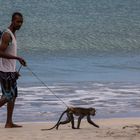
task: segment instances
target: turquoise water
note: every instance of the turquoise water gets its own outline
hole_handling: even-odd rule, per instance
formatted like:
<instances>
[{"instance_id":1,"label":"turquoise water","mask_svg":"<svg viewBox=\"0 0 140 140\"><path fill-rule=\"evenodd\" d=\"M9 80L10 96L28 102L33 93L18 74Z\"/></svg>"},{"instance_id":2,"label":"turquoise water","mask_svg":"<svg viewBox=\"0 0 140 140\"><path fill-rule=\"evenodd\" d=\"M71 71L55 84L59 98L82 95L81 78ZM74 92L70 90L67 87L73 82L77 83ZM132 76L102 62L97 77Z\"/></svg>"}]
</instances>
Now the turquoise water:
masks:
<instances>
[{"instance_id":1,"label":"turquoise water","mask_svg":"<svg viewBox=\"0 0 140 140\"><path fill-rule=\"evenodd\" d=\"M56 120L59 113L65 109L65 105L54 96L41 82L42 81L57 95L69 105L76 106L91 106L97 108L97 113L96 118L120 117L139 116L140 98L140 48L140 8L140 0L99 0L43 0L39 2L36 0L22 0L20 1L16 0L13 2L9 0L0 1L0 29L3 30L9 26L11 14L16 11L22 12L24 17L24 23L20 31L17 32L18 50L18 54L26 59L28 66L37 76L36 78L27 68L21 68L21 76L18 82L19 88L19 95L15 110L15 119L18 121L46 121ZM0 111L0 120L5 121L5 106ZM17 70L19 65L18 63Z\"/></svg>"}]
</instances>

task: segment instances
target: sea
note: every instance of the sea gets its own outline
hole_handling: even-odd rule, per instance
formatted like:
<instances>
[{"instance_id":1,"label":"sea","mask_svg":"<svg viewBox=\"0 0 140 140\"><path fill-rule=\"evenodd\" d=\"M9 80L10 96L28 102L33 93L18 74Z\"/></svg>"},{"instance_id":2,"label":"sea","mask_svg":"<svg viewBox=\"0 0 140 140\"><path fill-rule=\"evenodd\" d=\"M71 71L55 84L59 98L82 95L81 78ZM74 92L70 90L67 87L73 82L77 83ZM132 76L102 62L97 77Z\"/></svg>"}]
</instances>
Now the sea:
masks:
<instances>
[{"instance_id":1,"label":"sea","mask_svg":"<svg viewBox=\"0 0 140 140\"><path fill-rule=\"evenodd\" d=\"M0 30L4 30L10 25L12 12L22 12L24 19L23 27L18 31L16 33L18 48L18 55L24 58L27 62L27 67L20 67L20 65L17 61L17 71L20 70L20 76L18 80L18 90L19 94L16 103L14 111L14 121L23 122L48 122L58 120L59 116L68 106L81 107L92 107L96 109L96 114L93 118L98 119L105 118L128 117L140 117L140 0L39 0L13 0L0 0ZM6 119L6 104L0 108L0 123L4 123Z\"/></svg>"}]
</instances>

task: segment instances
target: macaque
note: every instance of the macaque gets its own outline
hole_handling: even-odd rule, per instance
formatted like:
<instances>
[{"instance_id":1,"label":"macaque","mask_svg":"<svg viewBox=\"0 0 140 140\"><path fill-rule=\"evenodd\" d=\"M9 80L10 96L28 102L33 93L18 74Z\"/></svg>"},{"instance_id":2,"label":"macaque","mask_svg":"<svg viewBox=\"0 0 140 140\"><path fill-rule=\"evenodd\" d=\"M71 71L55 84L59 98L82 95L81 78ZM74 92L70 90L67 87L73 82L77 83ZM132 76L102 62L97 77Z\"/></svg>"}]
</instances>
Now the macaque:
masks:
<instances>
[{"instance_id":1,"label":"macaque","mask_svg":"<svg viewBox=\"0 0 140 140\"><path fill-rule=\"evenodd\" d=\"M56 128L58 130L59 125L63 124L67 124L67 123L71 122L72 126L72 129L80 129L80 124L82 119L86 116L87 118L88 123L89 123L98 128L100 127L92 121L90 117L91 115L94 116L96 112L95 108L90 108L74 107L68 107L61 115L58 121L52 128L46 129L42 129L42 131L46 130L50 130L54 128ZM74 126L74 115L77 116L79 116L78 119L77 127ZM67 117L68 118L64 121L61 121L62 118L65 113L66 113Z\"/></svg>"}]
</instances>

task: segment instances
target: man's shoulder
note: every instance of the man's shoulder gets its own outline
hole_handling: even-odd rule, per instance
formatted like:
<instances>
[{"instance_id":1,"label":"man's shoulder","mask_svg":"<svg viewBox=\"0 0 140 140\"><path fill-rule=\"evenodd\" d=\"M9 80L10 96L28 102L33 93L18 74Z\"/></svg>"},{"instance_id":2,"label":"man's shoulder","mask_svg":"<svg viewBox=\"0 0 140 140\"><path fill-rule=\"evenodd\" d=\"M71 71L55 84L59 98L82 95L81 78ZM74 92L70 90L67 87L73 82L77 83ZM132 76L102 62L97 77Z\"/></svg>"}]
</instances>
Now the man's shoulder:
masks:
<instances>
[{"instance_id":1,"label":"man's shoulder","mask_svg":"<svg viewBox=\"0 0 140 140\"><path fill-rule=\"evenodd\" d=\"M7 40L11 40L11 36L9 32L5 31L3 31L1 37L2 38L6 39Z\"/></svg>"}]
</instances>

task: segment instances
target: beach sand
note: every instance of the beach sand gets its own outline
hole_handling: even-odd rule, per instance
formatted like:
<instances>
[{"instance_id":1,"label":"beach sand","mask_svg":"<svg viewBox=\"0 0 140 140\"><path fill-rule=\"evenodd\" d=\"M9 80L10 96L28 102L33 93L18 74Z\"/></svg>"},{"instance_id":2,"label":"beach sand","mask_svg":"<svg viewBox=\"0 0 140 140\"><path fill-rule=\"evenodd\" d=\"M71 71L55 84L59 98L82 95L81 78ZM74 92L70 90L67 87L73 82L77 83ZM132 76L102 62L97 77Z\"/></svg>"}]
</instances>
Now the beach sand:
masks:
<instances>
[{"instance_id":1,"label":"beach sand","mask_svg":"<svg viewBox=\"0 0 140 140\"><path fill-rule=\"evenodd\" d=\"M89 124L85 121L82 121L81 125L81 129L77 129L75 130L71 129L70 124L66 125L60 126L59 130L53 129L54 130L42 131L40 130L42 129L53 127L54 123L41 122L35 123L17 123L23 125L23 127L21 128L4 128L4 124L2 122L0 125L0 139L3 140L117 140L139 140L140 138L140 118L114 118L112 119L97 119L93 121L98 124L101 128L96 128Z\"/></svg>"}]
</instances>

